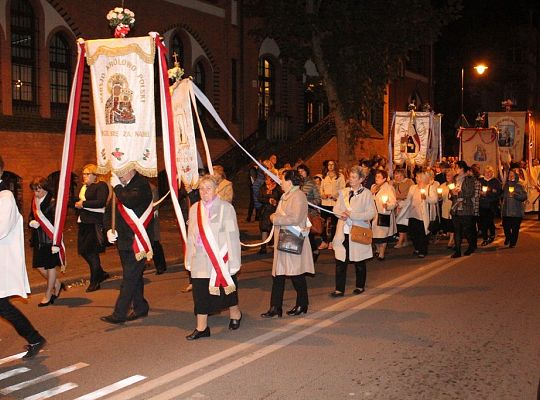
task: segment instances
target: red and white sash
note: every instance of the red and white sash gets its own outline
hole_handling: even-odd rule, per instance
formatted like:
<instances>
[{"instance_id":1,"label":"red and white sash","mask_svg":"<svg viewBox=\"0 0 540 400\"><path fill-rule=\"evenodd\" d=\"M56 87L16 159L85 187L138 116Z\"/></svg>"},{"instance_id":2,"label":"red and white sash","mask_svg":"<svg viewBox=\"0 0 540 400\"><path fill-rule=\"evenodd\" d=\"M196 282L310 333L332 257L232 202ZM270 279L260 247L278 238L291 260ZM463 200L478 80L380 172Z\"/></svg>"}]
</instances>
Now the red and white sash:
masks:
<instances>
[{"instance_id":1,"label":"red and white sash","mask_svg":"<svg viewBox=\"0 0 540 400\"><path fill-rule=\"evenodd\" d=\"M136 260L139 261L146 257L147 260L151 260L153 256L153 252L150 239L146 230L147 227L153 217L153 208L151 202L148 207L142 215L138 217L133 210L125 206L117 198L117 207L120 213L133 232L134 234L134 238L132 247L134 251Z\"/></svg>"},{"instance_id":2,"label":"red and white sash","mask_svg":"<svg viewBox=\"0 0 540 400\"><path fill-rule=\"evenodd\" d=\"M36 197L34 197L32 203L32 209L35 220L39 223L41 228L52 242L53 238L54 227L47 217L43 213L37 203ZM66 263L65 248L63 238L61 238L59 249L60 247L59 255L62 267L64 271Z\"/></svg>"},{"instance_id":3,"label":"red and white sash","mask_svg":"<svg viewBox=\"0 0 540 400\"><path fill-rule=\"evenodd\" d=\"M209 224L208 216L201 200L198 205L197 212L197 221L200 238L213 267L210 278L209 291L210 295L220 295L219 287L223 287L225 294L229 294L235 291L236 287L231 277L227 266L229 258L227 245L226 244L220 249Z\"/></svg>"}]
</instances>

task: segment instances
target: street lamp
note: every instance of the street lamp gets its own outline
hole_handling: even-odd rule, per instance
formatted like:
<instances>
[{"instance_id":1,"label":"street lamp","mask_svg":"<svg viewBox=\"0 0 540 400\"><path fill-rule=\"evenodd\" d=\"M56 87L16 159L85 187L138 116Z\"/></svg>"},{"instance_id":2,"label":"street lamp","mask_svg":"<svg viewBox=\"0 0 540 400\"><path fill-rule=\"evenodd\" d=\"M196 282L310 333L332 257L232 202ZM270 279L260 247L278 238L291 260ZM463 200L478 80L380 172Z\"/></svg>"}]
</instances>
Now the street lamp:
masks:
<instances>
[{"instance_id":1,"label":"street lamp","mask_svg":"<svg viewBox=\"0 0 540 400\"><path fill-rule=\"evenodd\" d=\"M461 114L459 120L459 126L462 127L466 126L466 127L470 126L464 114L464 68L461 68L461 101L460 106ZM480 64L475 66L474 65L474 69L478 75L483 75L484 73L488 68L485 64Z\"/></svg>"}]
</instances>

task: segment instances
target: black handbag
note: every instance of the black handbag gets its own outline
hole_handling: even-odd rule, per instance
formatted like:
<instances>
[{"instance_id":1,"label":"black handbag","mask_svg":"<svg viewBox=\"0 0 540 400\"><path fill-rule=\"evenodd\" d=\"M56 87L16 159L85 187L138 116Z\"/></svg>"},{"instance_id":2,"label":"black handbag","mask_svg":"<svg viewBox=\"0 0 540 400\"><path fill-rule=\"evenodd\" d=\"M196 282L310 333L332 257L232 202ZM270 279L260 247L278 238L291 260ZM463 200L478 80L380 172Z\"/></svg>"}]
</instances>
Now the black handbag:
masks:
<instances>
[{"instance_id":1,"label":"black handbag","mask_svg":"<svg viewBox=\"0 0 540 400\"><path fill-rule=\"evenodd\" d=\"M304 241L304 236L302 235L299 236L285 228L280 228L277 246L278 250L288 253L294 254L298 255L302 253L302 249Z\"/></svg>"},{"instance_id":2,"label":"black handbag","mask_svg":"<svg viewBox=\"0 0 540 400\"><path fill-rule=\"evenodd\" d=\"M381 227L390 227L390 214L386 214L378 213L377 220L377 225Z\"/></svg>"}]
</instances>

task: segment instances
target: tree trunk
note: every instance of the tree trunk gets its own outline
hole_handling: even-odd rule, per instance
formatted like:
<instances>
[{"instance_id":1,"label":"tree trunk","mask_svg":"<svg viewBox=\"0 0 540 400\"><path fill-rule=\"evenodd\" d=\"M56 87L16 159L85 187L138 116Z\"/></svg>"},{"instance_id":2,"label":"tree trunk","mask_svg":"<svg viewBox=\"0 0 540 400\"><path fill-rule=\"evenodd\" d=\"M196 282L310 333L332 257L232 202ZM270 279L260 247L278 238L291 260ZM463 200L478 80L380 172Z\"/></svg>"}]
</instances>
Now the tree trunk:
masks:
<instances>
[{"instance_id":1,"label":"tree trunk","mask_svg":"<svg viewBox=\"0 0 540 400\"><path fill-rule=\"evenodd\" d=\"M328 71L324 62L324 56L321 44L320 36L315 32L312 37L312 41L314 58L314 62L322 78L329 105L329 111L333 114L336 128L337 149L338 149L337 159L341 167L349 167L354 164L357 164L355 160L355 142L348 122L343 113L343 109L340 102L335 84Z\"/></svg>"}]
</instances>

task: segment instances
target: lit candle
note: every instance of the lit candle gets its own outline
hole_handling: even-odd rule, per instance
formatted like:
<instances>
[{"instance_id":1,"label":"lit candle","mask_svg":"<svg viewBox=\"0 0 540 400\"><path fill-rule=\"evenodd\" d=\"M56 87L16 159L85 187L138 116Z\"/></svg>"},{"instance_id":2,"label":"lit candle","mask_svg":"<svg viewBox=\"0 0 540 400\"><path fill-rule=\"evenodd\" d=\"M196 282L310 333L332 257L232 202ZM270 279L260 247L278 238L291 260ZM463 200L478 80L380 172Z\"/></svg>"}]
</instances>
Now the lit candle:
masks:
<instances>
[{"instance_id":1,"label":"lit candle","mask_svg":"<svg viewBox=\"0 0 540 400\"><path fill-rule=\"evenodd\" d=\"M513 193L515 189L514 186L509 186L508 189L509 193Z\"/></svg>"},{"instance_id":2,"label":"lit candle","mask_svg":"<svg viewBox=\"0 0 540 400\"><path fill-rule=\"evenodd\" d=\"M443 189L439 187L438 189L437 187L437 191L438 195L442 195L443 191Z\"/></svg>"},{"instance_id":3,"label":"lit candle","mask_svg":"<svg viewBox=\"0 0 540 400\"><path fill-rule=\"evenodd\" d=\"M448 183L448 187L450 190L454 190L455 189L455 185L454 183L450 183L449 185Z\"/></svg>"},{"instance_id":4,"label":"lit candle","mask_svg":"<svg viewBox=\"0 0 540 400\"><path fill-rule=\"evenodd\" d=\"M381 197L383 204L386 204L388 200L388 196L386 195L382 195Z\"/></svg>"},{"instance_id":5,"label":"lit candle","mask_svg":"<svg viewBox=\"0 0 540 400\"><path fill-rule=\"evenodd\" d=\"M427 191L423 188L422 189L421 187L420 192L423 196L426 192Z\"/></svg>"},{"instance_id":6,"label":"lit candle","mask_svg":"<svg viewBox=\"0 0 540 400\"><path fill-rule=\"evenodd\" d=\"M482 186L482 191L483 193L487 193L488 189L488 186Z\"/></svg>"}]
</instances>

